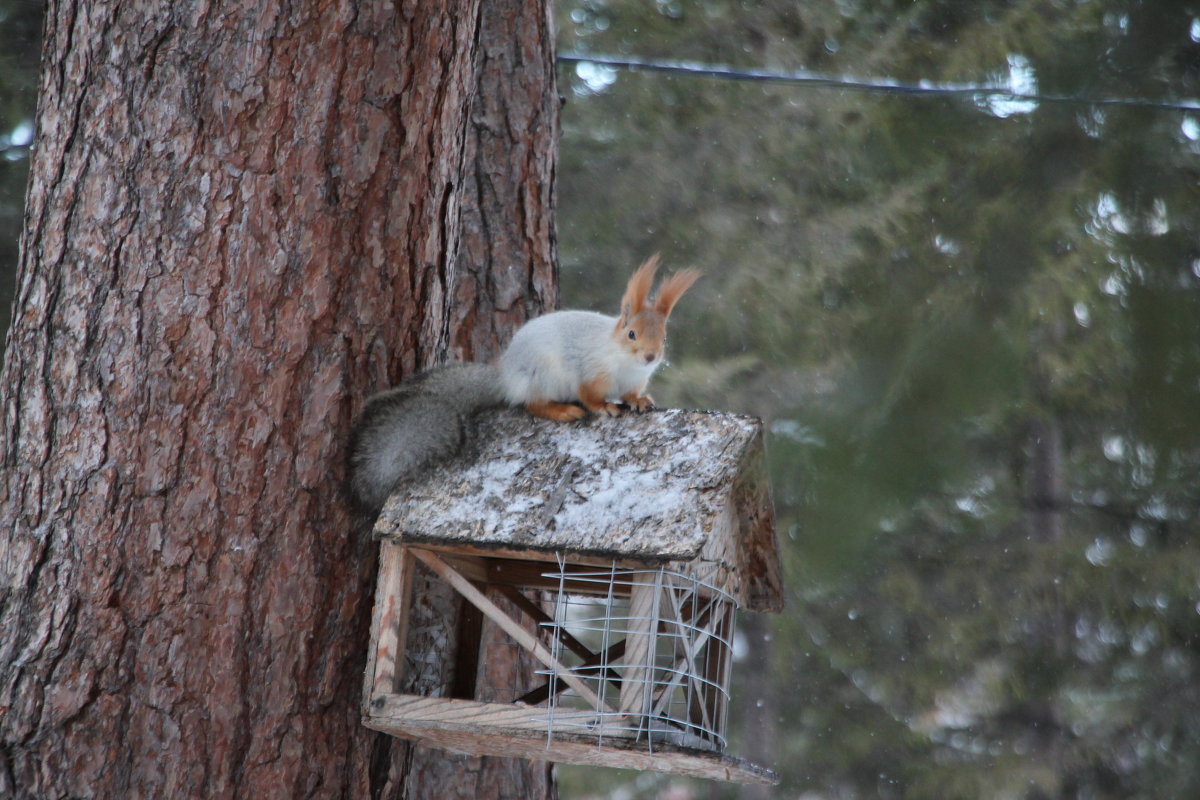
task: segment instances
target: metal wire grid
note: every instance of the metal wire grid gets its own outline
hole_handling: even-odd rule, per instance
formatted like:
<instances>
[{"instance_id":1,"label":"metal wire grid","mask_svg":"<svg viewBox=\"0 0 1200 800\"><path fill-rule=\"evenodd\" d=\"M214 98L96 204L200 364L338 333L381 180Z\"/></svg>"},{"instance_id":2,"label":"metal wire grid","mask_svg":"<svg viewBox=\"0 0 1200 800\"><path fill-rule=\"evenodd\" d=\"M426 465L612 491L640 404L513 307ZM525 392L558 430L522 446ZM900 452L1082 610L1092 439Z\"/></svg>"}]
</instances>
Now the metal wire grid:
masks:
<instances>
[{"instance_id":1,"label":"metal wire grid","mask_svg":"<svg viewBox=\"0 0 1200 800\"><path fill-rule=\"evenodd\" d=\"M611 567L590 572L569 571L560 557L558 570L543 576L558 581L552 621L543 623L555 660L587 683L600 700L597 707L559 682L560 670L547 669L539 672L549 680L550 696L544 718L549 741L557 731L594 734L600 746L608 736L643 741L650 752L660 743L717 751L724 750L728 702L728 676L732 650L734 598L709 580L716 566L702 574L686 574L663 569L634 570ZM563 646L572 637L595 654L591 659L579 658L578 649ZM585 593L580 584L596 588Z\"/></svg>"}]
</instances>

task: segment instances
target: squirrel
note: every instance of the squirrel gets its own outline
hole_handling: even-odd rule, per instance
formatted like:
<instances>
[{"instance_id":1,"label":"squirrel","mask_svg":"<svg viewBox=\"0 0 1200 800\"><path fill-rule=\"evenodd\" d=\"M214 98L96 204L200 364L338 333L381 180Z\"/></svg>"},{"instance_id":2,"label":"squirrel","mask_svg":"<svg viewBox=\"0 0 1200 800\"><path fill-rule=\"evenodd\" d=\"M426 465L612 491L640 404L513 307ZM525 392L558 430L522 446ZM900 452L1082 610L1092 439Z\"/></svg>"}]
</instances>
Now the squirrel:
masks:
<instances>
[{"instance_id":1,"label":"squirrel","mask_svg":"<svg viewBox=\"0 0 1200 800\"><path fill-rule=\"evenodd\" d=\"M369 398L351 434L349 449L349 491L356 504L364 511L377 512L398 483L456 454L468 438L476 412L502 405L523 406L534 415L562 422L578 420L590 413L613 416L621 412L618 400L637 413L651 410L655 401L645 392L650 378L663 360L667 319L679 299L701 275L696 269L681 269L662 282L653 300L649 297L660 258L656 254L643 263L628 281L618 318L590 311L567 310L551 312L523 324L495 364L460 363L435 368Z\"/></svg>"}]
</instances>

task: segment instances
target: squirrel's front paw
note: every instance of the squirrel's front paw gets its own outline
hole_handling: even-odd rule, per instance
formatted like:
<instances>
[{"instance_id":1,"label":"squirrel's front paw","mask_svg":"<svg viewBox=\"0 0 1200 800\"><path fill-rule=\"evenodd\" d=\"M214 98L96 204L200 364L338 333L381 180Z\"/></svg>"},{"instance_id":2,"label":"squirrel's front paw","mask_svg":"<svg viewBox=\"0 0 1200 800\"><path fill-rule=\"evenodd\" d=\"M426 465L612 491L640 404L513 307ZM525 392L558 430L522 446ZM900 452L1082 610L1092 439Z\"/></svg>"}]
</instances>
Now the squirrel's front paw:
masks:
<instances>
[{"instance_id":1,"label":"squirrel's front paw","mask_svg":"<svg viewBox=\"0 0 1200 800\"><path fill-rule=\"evenodd\" d=\"M631 393L622 397L622 400L633 410L640 413L651 410L655 407L654 401L652 397L648 395L638 395Z\"/></svg>"},{"instance_id":2,"label":"squirrel's front paw","mask_svg":"<svg viewBox=\"0 0 1200 800\"><path fill-rule=\"evenodd\" d=\"M609 402L604 402L595 409L596 413L608 416L616 416L620 414L620 407L616 404Z\"/></svg>"}]
</instances>

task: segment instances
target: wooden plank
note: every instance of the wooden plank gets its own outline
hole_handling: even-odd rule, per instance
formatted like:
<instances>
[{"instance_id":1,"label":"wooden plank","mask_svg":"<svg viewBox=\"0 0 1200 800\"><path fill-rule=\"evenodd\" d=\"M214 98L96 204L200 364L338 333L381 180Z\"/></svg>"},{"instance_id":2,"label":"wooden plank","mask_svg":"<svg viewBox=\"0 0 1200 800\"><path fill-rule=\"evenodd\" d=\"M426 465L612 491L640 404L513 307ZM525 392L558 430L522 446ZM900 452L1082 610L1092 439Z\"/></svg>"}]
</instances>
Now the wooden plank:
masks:
<instances>
[{"instance_id":1,"label":"wooden plank","mask_svg":"<svg viewBox=\"0 0 1200 800\"><path fill-rule=\"evenodd\" d=\"M704 678L716 686L709 689L705 697L705 716L712 721L714 732L723 737L727 714L728 699L726 694L730 688L732 657L731 647L723 643L732 643L735 610L731 604L722 603L713 629L714 637L709 640L705 653L703 672ZM719 687L725 691L719 691L716 687Z\"/></svg>"},{"instance_id":2,"label":"wooden plank","mask_svg":"<svg viewBox=\"0 0 1200 800\"><path fill-rule=\"evenodd\" d=\"M784 609L783 578L778 539L775 528L775 515L766 463L764 442L761 431L745 452L731 495L731 505L737 519L734 525L737 535L734 552L739 585L736 594L741 605L753 611L778 613Z\"/></svg>"},{"instance_id":3,"label":"wooden plank","mask_svg":"<svg viewBox=\"0 0 1200 800\"><path fill-rule=\"evenodd\" d=\"M425 564L504 630L512 638L545 665L558 673L558 678L566 683L595 709L606 710L607 706L585 682L572 674L569 668L560 662L529 632L519 623L513 619L432 551L412 547L411 554Z\"/></svg>"},{"instance_id":4,"label":"wooden plank","mask_svg":"<svg viewBox=\"0 0 1200 800\"><path fill-rule=\"evenodd\" d=\"M435 552L444 557L461 556L484 559L479 563L510 562L514 564L526 564L541 571L555 571L559 568L557 558L561 551L498 545L480 545L465 541L443 542L437 539L422 537L419 533L409 532L402 535L381 535L377 524L375 533L382 537ZM611 568L615 563L616 569L656 569L665 562L660 558L645 558L619 557L570 551L568 569L577 567L592 571ZM488 582L505 582L489 578ZM547 586L527 588L553 588Z\"/></svg>"},{"instance_id":5,"label":"wooden plank","mask_svg":"<svg viewBox=\"0 0 1200 800\"><path fill-rule=\"evenodd\" d=\"M469 580L479 584L490 583L487 565L488 559L481 557L452 551L439 553L444 561Z\"/></svg>"},{"instance_id":6,"label":"wooden plank","mask_svg":"<svg viewBox=\"0 0 1200 800\"><path fill-rule=\"evenodd\" d=\"M657 615L658 599L661 590L657 582L634 584L631 592L628 619L629 630L625 639L626 643L619 708L623 715L644 715L648 709L654 665L654 641L658 623Z\"/></svg>"},{"instance_id":7,"label":"wooden plank","mask_svg":"<svg viewBox=\"0 0 1200 800\"><path fill-rule=\"evenodd\" d=\"M720 649L720 645L715 638L708 638L699 652L700 659L693 658L689 675L690 687L687 692L688 704L688 721L704 736L714 741L719 741L718 736L723 736L721 718L714 716L714 705L723 688L713 680L714 671L712 667L714 656ZM701 661L701 666L697 667L696 660Z\"/></svg>"},{"instance_id":8,"label":"wooden plank","mask_svg":"<svg viewBox=\"0 0 1200 800\"><path fill-rule=\"evenodd\" d=\"M623 656L626 642L622 639L600 653L593 654L573 669L577 672L584 673L594 670L598 670L598 677L606 679L615 686L619 693L620 687L620 675L611 665ZM519 698L514 702L532 705L536 705L546 701L550 696L550 683L549 682ZM557 689L558 693L563 691L565 687L560 685Z\"/></svg>"},{"instance_id":9,"label":"wooden plank","mask_svg":"<svg viewBox=\"0 0 1200 800\"><path fill-rule=\"evenodd\" d=\"M548 736L546 723L540 709L405 695L377 698L377 706L362 720L367 727L429 745L469 755L488 755L547 760L557 762L653 771L748 784L775 785L779 779L772 771L744 760L716 753L689 749L666 743L654 743L652 752L647 742L605 734L600 745L598 733L574 733L557 728Z\"/></svg>"},{"instance_id":10,"label":"wooden plank","mask_svg":"<svg viewBox=\"0 0 1200 800\"><path fill-rule=\"evenodd\" d=\"M644 563L628 566L615 565L611 562L595 565L577 563L573 554L572 561L561 566L556 562L510 559L489 559L487 566L488 583L556 591L560 589L568 594L604 596L611 594L615 596L627 596L630 588L628 578L619 575L615 585L610 584L609 575L614 569L619 573L627 569L656 569L657 565L648 566ZM566 576L562 579L547 576L560 572Z\"/></svg>"},{"instance_id":11,"label":"wooden plank","mask_svg":"<svg viewBox=\"0 0 1200 800\"><path fill-rule=\"evenodd\" d=\"M549 718L551 714L568 729L589 730L596 726L599 715L593 712L558 709L512 704L488 703L450 698L395 694L377 698L368 715L376 721L384 720L399 721L413 729L424 727L443 727L468 732L472 730L505 731L516 734L524 733L545 736L550 728Z\"/></svg>"},{"instance_id":12,"label":"wooden plank","mask_svg":"<svg viewBox=\"0 0 1200 800\"><path fill-rule=\"evenodd\" d=\"M499 585L495 589L528 615L541 626L551 624L555 621L539 606L527 597L515 587L506 585ZM587 660L595 654L561 626L553 626L553 630L557 636L569 650L582 659Z\"/></svg>"},{"instance_id":13,"label":"wooden plank","mask_svg":"<svg viewBox=\"0 0 1200 800\"><path fill-rule=\"evenodd\" d=\"M702 699L716 689L706 684L698 673L696 662L705 645L710 643L713 632L710 625L713 607L719 603L714 597L707 600L699 616L694 620L689 619L695 614L700 598L695 592L686 592L676 589L668 593L676 619L664 623L678 626L680 635L673 639L674 660L670 674L670 681L660 689L652 713L655 717L662 715L672 700L672 693L677 685L688 699L689 715L687 721L707 738L707 733L715 730ZM681 633L687 628L691 628L690 635L685 636Z\"/></svg>"},{"instance_id":14,"label":"wooden plank","mask_svg":"<svg viewBox=\"0 0 1200 800\"><path fill-rule=\"evenodd\" d=\"M481 640L484 616L475 606L464 599L460 609L453 682L449 692L451 697L463 699L474 699L480 658Z\"/></svg>"},{"instance_id":15,"label":"wooden plank","mask_svg":"<svg viewBox=\"0 0 1200 800\"><path fill-rule=\"evenodd\" d=\"M435 552L464 576L475 582L529 589L557 591L561 588L566 594L609 596L609 573L614 571L657 569L659 565L627 561L620 563L605 560L595 564L579 560L572 553L572 561L560 565L557 560L492 556L485 557L464 549L430 546L424 548ZM629 591L628 580L619 579L612 592L618 596L627 596ZM561 572L567 576L561 580L554 576Z\"/></svg>"},{"instance_id":16,"label":"wooden plank","mask_svg":"<svg viewBox=\"0 0 1200 800\"><path fill-rule=\"evenodd\" d=\"M364 685L364 708L377 695L395 693L400 667L403 662L407 633L412 563L405 546L389 541L382 541L380 549L380 561L372 619L371 634Z\"/></svg>"}]
</instances>

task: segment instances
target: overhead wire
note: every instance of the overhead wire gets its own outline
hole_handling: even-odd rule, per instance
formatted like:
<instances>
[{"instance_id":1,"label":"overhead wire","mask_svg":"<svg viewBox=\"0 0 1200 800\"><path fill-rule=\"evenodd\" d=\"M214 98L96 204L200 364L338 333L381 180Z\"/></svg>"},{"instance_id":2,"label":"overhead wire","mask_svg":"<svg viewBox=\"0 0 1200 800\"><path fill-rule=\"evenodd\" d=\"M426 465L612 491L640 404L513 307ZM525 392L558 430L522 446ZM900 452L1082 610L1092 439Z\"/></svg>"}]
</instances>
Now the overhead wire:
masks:
<instances>
[{"instance_id":1,"label":"overhead wire","mask_svg":"<svg viewBox=\"0 0 1200 800\"><path fill-rule=\"evenodd\" d=\"M1028 92L997 84L943 83L929 81L907 82L887 78L865 79L833 75L805 70L787 72L757 69L735 68L722 65L683 61L652 60L602 55L588 55L569 52L557 55L557 61L567 64L589 63L609 68L741 81L799 84L811 87L886 94L967 97L975 99L1000 99L1018 102L1065 104L1096 106L1124 106L1176 111L1200 111L1200 99L1162 100L1122 97L1098 97Z\"/></svg>"}]
</instances>

